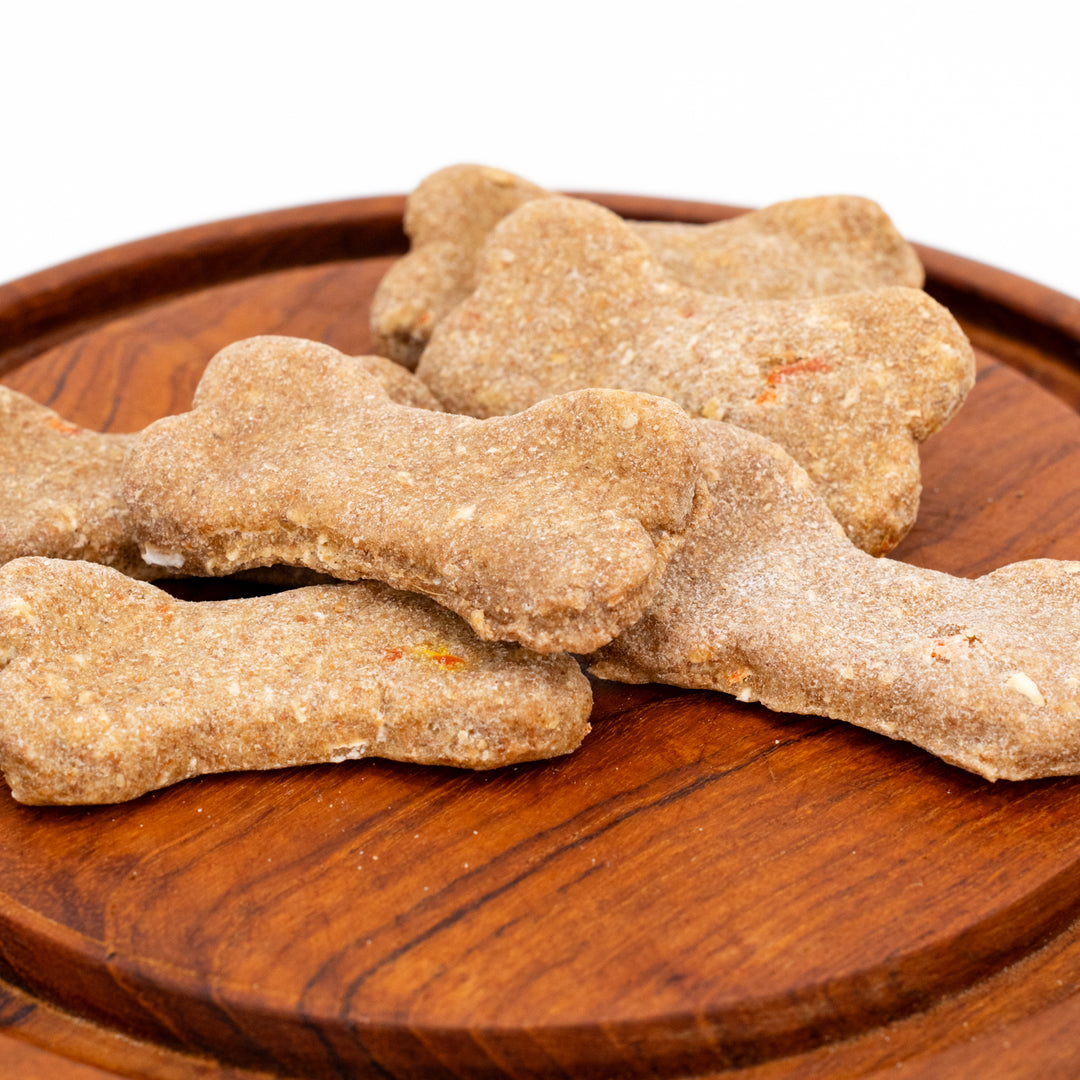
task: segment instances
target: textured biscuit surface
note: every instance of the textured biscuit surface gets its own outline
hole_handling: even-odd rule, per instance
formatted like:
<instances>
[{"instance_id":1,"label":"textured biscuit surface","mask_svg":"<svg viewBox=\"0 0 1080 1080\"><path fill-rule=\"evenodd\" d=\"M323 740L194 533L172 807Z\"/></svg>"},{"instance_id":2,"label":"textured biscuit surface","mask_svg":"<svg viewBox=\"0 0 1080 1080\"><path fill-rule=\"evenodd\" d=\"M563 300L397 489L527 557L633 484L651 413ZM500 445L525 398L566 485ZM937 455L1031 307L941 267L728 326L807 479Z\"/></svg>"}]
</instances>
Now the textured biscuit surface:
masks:
<instances>
[{"instance_id":1,"label":"textured biscuit surface","mask_svg":"<svg viewBox=\"0 0 1080 1080\"><path fill-rule=\"evenodd\" d=\"M663 267L681 283L718 295L748 299L792 298L895 285L922 287L924 273L917 257L876 202L853 196L828 196L785 201L731 220L705 225L653 222L628 222ZM457 165L440 170L424 180L408 199L404 226L412 241L411 251L391 268L378 287L372 306L372 329L376 350L414 368L436 324L473 291L477 258L488 233L502 218L526 202L555 196L551 192L502 170L476 165Z\"/></svg>"},{"instance_id":2,"label":"textured biscuit surface","mask_svg":"<svg viewBox=\"0 0 1080 1080\"><path fill-rule=\"evenodd\" d=\"M804 298L893 286L922 288L925 274L914 248L904 240L880 206L871 200L857 196L839 195L796 199L778 203L724 221L702 225L668 222L629 222L632 231L645 242L656 261L680 283L718 296L747 300Z\"/></svg>"},{"instance_id":3,"label":"textured biscuit surface","mask_svg":"<svg viewBox=\"0 0 1080 1080\"><path fill-rule=\"evenodd\" d=\"M465 617L482 638L511 638L540 651L591 651L636 620L646 605L692 517L707 499L696 458L697 431L677 405L645 395L595 389L553 400L516 416L484 421L398 406L353 361L325 345L288 338L254 338L228 347L210 362L189 413L158 421L143 432L128 455L124 489L146 558L196 574L221 574L272 563L306 566L344 579L371 578L428 595Z\"/></svg>"},{"instance_id":4,"label":"textured biscuit surface","mask_svg":"<svg viewBox=\"0 0 1080 1080\"><path fill-rule=\"evenodd\" d=\"M539 656L514 645L480 642L461 620L427 599L370 582L317 586L251 599L188 604L103 566L26 557L0 568L0 765L16 799L29 803L100 803L126 800L189 777L212 772L269 768L372 757L480 769L567 753L575 749L588 730L591 691L575 660L565 655Z\"/></svg>"},{"instance_id":5,"label":"textured biscuit surface","mask_svg":"<svg viewBox=\"0 0 1080 1080\"><path fill-rule=\"evenodd\" d=\"M121 464L134 436L122 434L102 434L82 429L14 390L0 386L0 563L25 555L89 560L115 566L119 570L145 577L156 575L154 569L144 564L131 533L127 508L120 491Z\"/></svg>"},{"instance_id":6,"label":"textured biscuit surface","mask_svg":"<svg viewBox=\"0 0 1080 1080\"><path fill-rule=\"evenodd\" d=\"M426 385L402 365L380 355L361 355L353 358L360 366L377 380L392 401L398 404L433 411L443 411L441 404Z\"/></svg>"},{"instance_id":7,"label":"textured biscuit surface","mask_svg":"<svg viewBox=\"0 0 1080 1080\"><path fill-rule=\"evenodd\" d=\"M693 416L726 420L777 440L805 467L856 544L877 555L896 545L914 521L920 488L917 445L949 419L974 381L974 355L953 316L922 291L900 287L803 300L742 302L719 299L674 283L616 214L582 200L554 198L529 202L502 221L487 238L477 290L438 326L416 372L450 411L484 417L515 412L545 398L589 385L633 389L673 399Z\"/></svg>"},{"instance_id":8,"label":"textured biscuit surface","mask_svg":"<svg viewBox=\"0 0 1080 1080\"><path fill-rule=\"evenodd\" d=\"M946 760L992 779L1020 779L1080 772L1080 562L1041 560L1015 563L972 581L864 554L849 543L799 466L775 444L727 425L701 420L703 459L714 501L711 516L693 531L671 565L660 592L640 622L592 657L591 671L605 678L636 682L656 681L723 691L777 710L824 715L918 744Z\"/></svg>"}]
</instances>

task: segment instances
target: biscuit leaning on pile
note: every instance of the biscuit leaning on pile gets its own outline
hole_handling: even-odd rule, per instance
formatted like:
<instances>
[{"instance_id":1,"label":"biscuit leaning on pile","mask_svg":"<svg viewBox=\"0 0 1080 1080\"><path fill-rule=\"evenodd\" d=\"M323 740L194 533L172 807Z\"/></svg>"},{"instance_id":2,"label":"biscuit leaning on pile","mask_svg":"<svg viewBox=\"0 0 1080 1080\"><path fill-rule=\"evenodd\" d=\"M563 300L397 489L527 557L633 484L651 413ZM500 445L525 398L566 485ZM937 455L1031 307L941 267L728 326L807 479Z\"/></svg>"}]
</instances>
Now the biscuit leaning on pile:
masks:
<instances>
[{"instance_id":1,"label":"biscuit leaning on pile","mask_svg":"<svg viewBox=\"0 0 1080 1080\"><path fill-rule=\"evenodd\" d=\"M0 565L23 555L41 555L56 558L84 559L113 566L137 577L157 577L157 572L143 561L130 530L128 511L119 487L122 462L134 436L87 431L16 391L0 385Z\"/></svg>"},{"instance_id":2,"label":"biscuit leaning on pile","mask_svg":"<svg viewBox=\"0 0 1080 1080\"><path fill-rule=\"evenodd\" d=\"M1080 772L1080 563L1045 559L1014 563L972 581L863 553L850 543L800 467L778 445L729 425L701 420L703 462L714 502L709 517L695 528L676 557L653 604L637 624L591 657L590 671L603 678L718 690L779 710L840 719L921 746L945 760L991 779L1023 779Z\"/></svg>"},{"instance_id":3,"label":"biscuit leaning on pile","mask_svg":"<svg viewBox=\"0 0 1080 1080\"><path fill-rule=\"evenodd\" d=\"M924 273L916 255L878 205L867 199L847 195L791 200L729 220L700 226L669 222L629 222L629 226L668 273L683 284L721 296L743 299L795 298L896 285L922 287ZM527 202L554 197L553 193L503 170L476 165L454 165L428 176L407 199L404 224L411 241L410 252L391 267L374 294L371 315L372 339L376 350L413 369L437 324L474 290L477 258L487 236L500 220Z\"/></svg>"}]
</instances>

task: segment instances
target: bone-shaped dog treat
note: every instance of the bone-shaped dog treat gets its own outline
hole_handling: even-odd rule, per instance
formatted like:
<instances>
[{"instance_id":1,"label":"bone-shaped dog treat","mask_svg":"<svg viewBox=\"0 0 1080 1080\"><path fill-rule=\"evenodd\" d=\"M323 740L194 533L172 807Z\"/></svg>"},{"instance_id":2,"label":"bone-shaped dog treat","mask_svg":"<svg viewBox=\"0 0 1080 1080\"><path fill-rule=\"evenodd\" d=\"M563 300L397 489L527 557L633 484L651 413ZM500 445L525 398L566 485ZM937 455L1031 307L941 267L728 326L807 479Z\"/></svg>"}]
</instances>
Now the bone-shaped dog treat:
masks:
<instances>
[{"instance_id":1,"label":"bone-shaped dog treat","mask_svg":"<svg viewBox=\"0 0 1080 1080\"><path fill-rule=\"evenodd\" d=\"M511 644L480 642L462 621L429 600L372 582L315 586L252 599L187 603L103 566L27 557L0 568L0 765L16 799L28 803L100 803L122 801L196 775L373 757L480 769L569 753L587 733L592 693L576 662L566 655L538 656Z\"/></svg>"},{"instance_id":2,"label":"bone-shaped dog treat","mask_svg":"<svg viewBox=\"0 0 1080 1080\"><path fill-rule=\"evenodd\" d=\"M805 300L733 303L673 283L617 215L583 200L547 199L527 203L493 229L483 253L478 289L438 326L416 372L450 411L484 417L515 412L549 396L592 385L633 389L674 399L693 416L725 420L774 438L806 468L855 543L876 555L893 547L914 521L919 492L918 443L942 426L960 404L974 379L974 358L970 345L950 313L921 291L900 287Z\"/></svg>"},{"instance_id":3,"label":"bone-shaped dog treat","mask_svg":"<svg viewBox=\"0 0 1080 1080\"><path fill-rule=\"evenodd\" d=\"M159 421L144 431L127 458L125 489L145 558L198 574L220 574L271 563L307 566L345 579L372 578L428 595L464 616L482 637L516 639L540 651L590 651L630 625L644 609L693 514L706 500L696 457L697 434L691 421L672 402L625 392L592 390L550 401L517 416L486 421L396 406L352 361L326 346L288 338L254 338L225 349L212 360L198 388L193 412Z\"/></svg>"},{"instance_id":4,"label":"bone-shaped dog treat","mask_svg":"<svg viewBox=\"0 0 1080 1080\"><path fill-rule=\"evenodd\" d=\"M853 196L827 196L787 201L725 221L704 225L657 222L628 222L656 259L679 282L707 292L744 299L792 298L895 285L922 287L924 274L917 256L876 202ZM406 201L405 228L412 241L411 249L384 277L373 299L371 320L374 349L411 368L415 366L436 324L474 290L476 260L487 234L504 217L529 200L554 197L554 193L501 170L475 165L457 165L440 170L425 179Z\"/></svg>"},{"instance_id":5,"label":"bone-shaped dog treat","mask_svg":"<svg viewBox=\"0 0 1080 1080\"><path fill-rule=\"evenodd\" d=\"M777 445L728 425L701 420L703 461L715 504L708 520L694 529L670 566L659 594L640 622L592 657L592 672L605 678L634 682L658 681L723 691L776 710L824 715L914 743L947 760L991 779L1020 779L1080 772L1080 562L1038 560L1016 563L972 581L865 554L849 544L802 470Z\"/></svg>"}]
</instances>

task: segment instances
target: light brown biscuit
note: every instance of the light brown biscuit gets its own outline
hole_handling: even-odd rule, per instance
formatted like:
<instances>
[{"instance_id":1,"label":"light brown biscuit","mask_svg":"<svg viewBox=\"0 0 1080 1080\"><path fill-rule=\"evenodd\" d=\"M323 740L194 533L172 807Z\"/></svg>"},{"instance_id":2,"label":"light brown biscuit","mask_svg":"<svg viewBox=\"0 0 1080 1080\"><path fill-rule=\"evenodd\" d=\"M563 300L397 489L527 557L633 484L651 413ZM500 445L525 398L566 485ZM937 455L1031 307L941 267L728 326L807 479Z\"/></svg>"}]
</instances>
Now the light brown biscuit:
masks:
<instances>
[{"instance_id":1,"label":"light brown biscuit","mask_svg":"<svg viewBox=\"0 0 1080 1080\"><path fill-rule=\"evenodd\" d=\"M704 291L742 299L770 299L812 296L893 285L922 287L924 275L917 255L876 202L855 196L825 196L781 202L727 221L698 225L664 222L628 222L629 227L646 243L655 259L679 282ZM412 241L410 252L388 270L373 299L371 319L374 349L413 369L436 324L474 290L476 261L487 234L501 219L526 202L555 194L502 170L476 165L457 165L440 170L424 180L406 201L405 228Z\"/></svg>"},{"instance_id":2,"label":"light brown biscuit","mask_svg":"<svg viewBox=\"0 0 1080 1080\"><path fill-rule=\"evenodd\" d=\"M126 434L101 434L80 428L16 391L0 386L0 564L24 555L87 560L111 565L124 572L144 577L157 576L157 571L145 564L131 535L128 510L120 492L120 473L123 459L134 437Z\"/></svg>"},{"instance_id":3,"label":"light brown biscuit","mask_svg":"<svg viewBox=\"0 0 1080 1080\"><path fill-rule=\"evenodd\" d=\"M480 642L461 620L427 599L370 582L318 586L250 599L188 604L107 568L86 563L17 559L0 569L0 765L16 799L26 803L102 803L122 801L196 775L376 757L480 770L574 751L589 729L591 690L574 659L564 655L541 657L513 645Z\"/></svg>"},{"instance_id":4,"label":"light brown biscuit","mask_svg":"<svg viewBox=\"0 0 1080 1080\"><path fill-rule=\"evenodd\" d=\"M550 401L517 416L484 421L397 406L354 362L327 346L289 338L253 338L224 349L211 362L196 393L193 412L156 422L143 432L126 460L125 491L145 558L191 573L216 575L270 563L302 565L346 579L372 578L427 595L462 615L482 637L517 640L539 651L590 651L635 621L650 599L670 556L705 496L698 470L695 427L674 403L643 395L596 389Z\"/></svg>"},{"instance_id":5,"label":"light brown biscuit","mask_svg":"<svg viewBox=\"0 0 1080 1080\"><path fill-rule=\"evenodd\" d=\"M583 200L547 199L526 204L495 227L485 248L477 291L440 324L416 371L450 411L483 417L513 413L548 397L592 385L631 389L671 398L694 416L723 419L778 441L806 468L855 543L876 555L893 548L914 522L920 490L918 444L948 420L974 381L974 355L953 316L923 292L900 287L807 300L739 302L718 299L673 283L616 215Z\"/></svg>"},{"instance_id":6,"label":"light brown biscuit","mask_svg":"<svg viewBox=\"0 0 1080 1080\"><path fill-rule=\"evenodd\" d=\"M80 428L16 391L0 386L0 564L21 556L36 555L54 558L82 559L110 565L127 574L149 580L173 575L174 569L145 562L132 535L129 513L121 492L121 474L124 457L136 436L129 434L104 434ZM401 366L377 355L354 358L381 383L394 402L440 412L441 406L424 384ZM275 581L264 572L259 580Z\"/></svg>"},{"instance_id":7,"label":"light brown biscuit","mask_svg":"<svg viewBox=\"0 0 1080 1080\"><path fill-rule=\"evenodd\" d=\"M591 671L602 678L715 689L780 711L820 714L916 744L952 763L992 779L1022 779L1080 772L1080 562L1038 560L1016 563L972 581L865 554L850 545L800 467L777 445L728 425L701 421L703 461L714 501L709 519L694 529L671 564L660 591L641 621L591 658Z\"/></svg>"}]
</instances>

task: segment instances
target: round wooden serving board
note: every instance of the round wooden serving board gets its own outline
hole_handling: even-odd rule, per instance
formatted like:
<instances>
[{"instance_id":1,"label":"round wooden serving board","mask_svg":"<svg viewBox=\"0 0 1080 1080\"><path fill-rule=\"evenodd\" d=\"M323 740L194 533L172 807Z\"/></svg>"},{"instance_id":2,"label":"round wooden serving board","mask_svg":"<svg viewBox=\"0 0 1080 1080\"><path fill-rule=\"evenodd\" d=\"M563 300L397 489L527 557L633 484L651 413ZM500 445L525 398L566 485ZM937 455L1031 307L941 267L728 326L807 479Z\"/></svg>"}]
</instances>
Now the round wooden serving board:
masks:
<instances>
[{"instance_id":1,"label":"round wooden serving board","mask_svg":"<svg viewBox=\"0 0 1080 1080\"><path fill-rule=\"evenodd\" d=\"M0 1074L28 1078L457 1077L743 1076L752 1078L865 1076L903 1064L906 1077L1077 1075L1080 1060L1080 938L1080 779L990 784L907 746L823 718L782 716L719 694L597 683L593 733L571 758L479 774L374 761L197 779L116 807L63 809L0 805ZM0 288L0 379L83 426L128 432L187 406L205 363L220 346L268 332L318 338L354 355L368 350L368 299L392 258L404 249L401 198L359 200L266 214L163 236L89 257ZM953 307L981 352L978 383L955 421L925 446L923 512L895 557L967 576L1036 555L1080 560L1080 304L1024 280L924 248L930 291ZM631 217L708 221L732 215L735 208L607 195L599 200Z\"/></svg>"}]
</instances>

